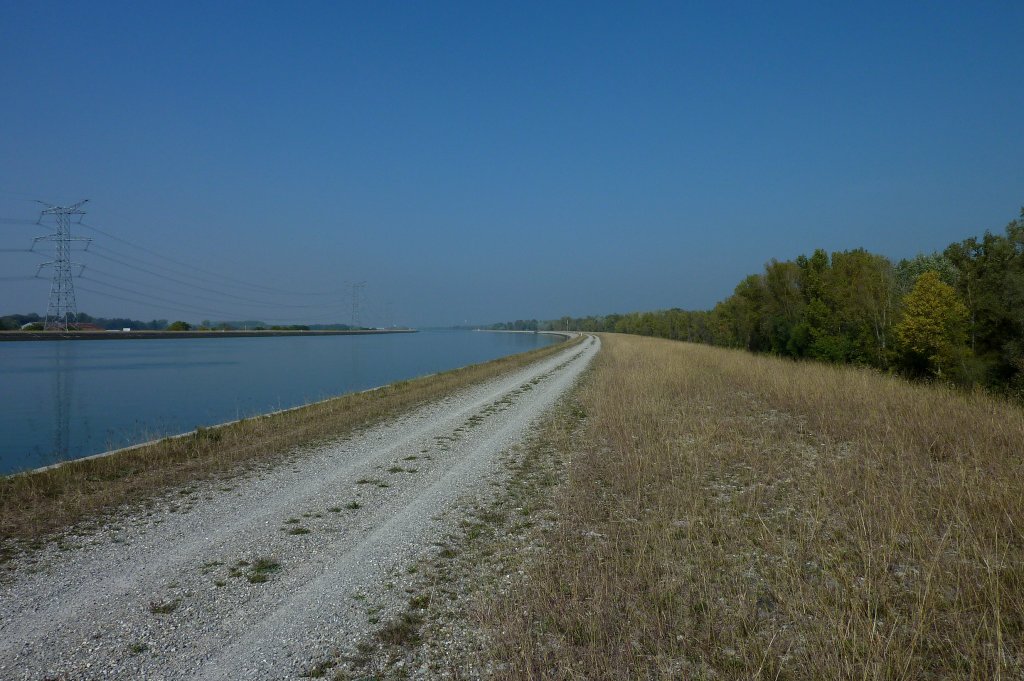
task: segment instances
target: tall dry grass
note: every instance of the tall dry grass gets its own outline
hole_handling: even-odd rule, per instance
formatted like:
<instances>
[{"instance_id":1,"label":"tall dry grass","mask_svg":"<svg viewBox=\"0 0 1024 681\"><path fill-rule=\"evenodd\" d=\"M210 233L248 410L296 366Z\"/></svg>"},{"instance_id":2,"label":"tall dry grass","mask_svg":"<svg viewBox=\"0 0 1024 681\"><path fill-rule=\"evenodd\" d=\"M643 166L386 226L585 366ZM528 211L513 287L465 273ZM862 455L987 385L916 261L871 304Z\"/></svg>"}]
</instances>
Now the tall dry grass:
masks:
<instances>
[{"instance_id":1,"label":"tall dry grass","mask_svg":"<svg viewBox=\"0 0 1024 681\"><path fill-rule=\"evenodd\" d=\"M506 678L850 678L873 679L948 678L1022 678L1024 674L1024 410L983 395L965 395L853 368L792 362L711 347L638 337L605 335L603 349L579 398L587 413L582 445L573 453L567 479L558 495L556 525L544 541L546 553L527 562L522 588L493 601L484 622L498 634L496 653Z\"/></svg>"},{"instance_id":2,"label":"tall dry grass","mask_svg":"<svg viewBox=\"0 0 1024 681\"><path fill-rule=\"evenodd\" d=\"M284 412L252 418L223 426L203 429L186 437L164 439L149 445L98 458L70 462L62 466L37 473L0 477L0 560L13 554L13 543L34 542L73 523L140 500L178 484L236 472L241 465L268 463L299 448L338 438L397 413L550 356L581 341L583 337L539 349L412 380L395 383L376 390L347 395Z\"/></svg>"}]
</instances>

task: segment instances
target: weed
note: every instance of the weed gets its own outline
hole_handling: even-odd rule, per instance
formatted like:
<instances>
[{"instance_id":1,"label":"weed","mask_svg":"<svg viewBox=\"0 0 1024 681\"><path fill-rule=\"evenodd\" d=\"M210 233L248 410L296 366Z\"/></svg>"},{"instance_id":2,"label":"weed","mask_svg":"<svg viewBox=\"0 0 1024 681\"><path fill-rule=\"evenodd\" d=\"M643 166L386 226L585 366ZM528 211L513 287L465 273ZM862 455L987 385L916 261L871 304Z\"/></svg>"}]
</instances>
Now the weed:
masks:
<instances>
[{"instance_id":1,"label":"weed","mask_svg":"<svg viewBox=\"0 0 1024 681\"><path fill-rule=\"evenodd\" d=\"M305 535L310 533L310 530L304 527L300 527L296 526L298 527L293 527L287 530L287 534L292 535Z\"/></svg>"},{"instance_id":2,"label":"weed","mask_svg":"<svg viewBox=\"0 0 1024 681\"><path fill-rule=\"evenodd\" d=\"M264 583L268 581L271 574L280 570L280 563L274 559L266 557L261 557L252 562L249 573L245 576L250 583Z\"/></svg>"},{"instance_id":3,"label":"weed","mask_svg":"<svg viewBox=\"0 0 1024 681\"><path fill-rule=\"evenodd\" d=\"M174 612L180 604L180 599L169 599L171 600L150 601L148 609L151 614L169 614Z\"/></svg>"},{"instance_id":4,"label":"weed","mask_svg":"<svg viewBox=\"0 0 1024 681\"><path fill-rule=\"evenodd\" d=\"M345 506L345 508L352 510L361 508L361 504L357 501L354 500L349 502Z\"/></svg>"},{"instance_id":5,"label":"weed","mask_svg":"<svg viewBox=\"0 0 1024 681\"><path fill-rule=\"evenodd\" d=\"M223 565L223 562L219 561L210 561L205 563L200 566L200 574L208 574L213 571L218 567Z\"/></svg>"},{"instance_id":6,"label":"weed","mask_svg":"<svg viewBox=\"0 0 1024 681\"><path fill-rule=\"evenodd\" d=\"M383 643L398 646L409 646L418 643L420 639L419 629L424 617L418 613L408 612L403 612L389 622L377 632L377 639Z\"/></svg>"},{"instance_id":7,"label":"weed","mask_svg":"<svg viewBox=\"0 0 1024 681\"><path fill-rule=\"evenodd\" d=\"M306 678L324 678L331 669L337 666L337 662L331 659L327 659L315 664L306 671L302 676Z\"/></svg>"}]
</instances>

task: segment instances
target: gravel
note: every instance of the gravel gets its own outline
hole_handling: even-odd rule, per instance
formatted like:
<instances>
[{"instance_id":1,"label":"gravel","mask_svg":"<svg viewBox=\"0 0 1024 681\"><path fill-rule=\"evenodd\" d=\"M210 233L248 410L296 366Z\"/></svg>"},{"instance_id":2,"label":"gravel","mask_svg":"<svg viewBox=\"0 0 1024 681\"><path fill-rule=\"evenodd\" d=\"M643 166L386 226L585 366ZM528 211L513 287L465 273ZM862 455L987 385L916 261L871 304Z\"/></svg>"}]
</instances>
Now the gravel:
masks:
<instances>
[{"instance_id":1,"label":"gravel","mask_svg":"<svg viewBox=\"0 0 1024 681\"><path fill-rule=\"evenodd\" d=\"M99 525L77 527L23 560L0 590L0 678L139 679L290 679L308 673L314 665L365 639L407 606L406 575L418 561L438 552L438 545L460 522L456 501L465 494L480 494L505 451L524 439L539 417L570 387L600 347L594 338L545 360L412 411L328 446L299 452L283 463L173 490L141 506L124 509Z\"/></svg>"}]
</instances>

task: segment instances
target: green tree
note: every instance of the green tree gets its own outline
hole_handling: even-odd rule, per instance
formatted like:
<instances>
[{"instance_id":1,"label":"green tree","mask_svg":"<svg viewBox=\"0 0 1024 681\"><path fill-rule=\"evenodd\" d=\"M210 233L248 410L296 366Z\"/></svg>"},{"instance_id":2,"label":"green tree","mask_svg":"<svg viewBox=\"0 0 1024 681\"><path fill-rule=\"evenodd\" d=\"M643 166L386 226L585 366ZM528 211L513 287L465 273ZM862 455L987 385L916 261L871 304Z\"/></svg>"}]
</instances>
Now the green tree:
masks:
<instances>
[{"instance_id":1,"label":"green tree","mask_svg":"<svg viewBox=\"0 0 1024 681\"><path fill-rule=\"evenodd\" d=\"M853 250L833 253L828 277L829 297L833 303L840 331L848 343L851 350L850 360L884 367L888 365L891 328L895 309L893 265L885 256L870 253L862 248Z\"/></svg>"},{"instance_id":2,"label":"green tree","mask_svg":"<svg viewBox=\"0 0 1024 681\"><path fill-rule=\"evenodd\" d=\"M800 344L794 336L802 318L805 303L800 286L801 282L801 271L799 265L790 261L782 262L773 259L766 265L763 281L763 315L762 322L763 330L772 353L796 356L801 354Z\"/></svg>"},{"instance_id":3,"label":"green tree","mask_svg":"<svg viewBox=\"0 0 1024 681\"><path fill-rule=\"evenodd\" d=\"M942 282L938 273L934 271L928 271L919 276L913 288L903 299L903 316L896 328L896 334L900 344L904 365L911 374L945 376L956 375L969 355L967 344L967 327L969 312L952 287Z\"/></svg>"},{"instance_id":4,"label":"green tree","mask_svg":"<svg viewBox=\"0 0 1024 681\"><path fill-rule=\"evenodd\" d=\"M172 331L186 331L191 330L192 326L188 323L183 321L175 321L167 326L165 330Z\"/></svg>"}]
</instances>

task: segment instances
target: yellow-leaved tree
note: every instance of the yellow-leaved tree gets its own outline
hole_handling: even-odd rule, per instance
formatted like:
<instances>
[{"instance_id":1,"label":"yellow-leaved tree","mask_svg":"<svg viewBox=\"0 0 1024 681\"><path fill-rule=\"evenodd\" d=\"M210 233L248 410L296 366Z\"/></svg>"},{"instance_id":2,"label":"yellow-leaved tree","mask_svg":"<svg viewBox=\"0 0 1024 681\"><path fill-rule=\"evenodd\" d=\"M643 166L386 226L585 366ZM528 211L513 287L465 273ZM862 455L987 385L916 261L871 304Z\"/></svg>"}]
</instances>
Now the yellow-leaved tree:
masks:
<instances>
[{"instance_id":1,"label":"yellow-leaved tree","mask_svg":"<svg viewBox=\"0 0 1024 681\"><path fill-rule=\"evenodd\" d=\"M942 281L936 271L929 271L920 275L913 287L903 299L903 315L895 329L904 365L914 374L941 376L956 372L962 367L970 352L967 346L967 330L968 310L952 287Z\"/></svg>"}]
</instances>

